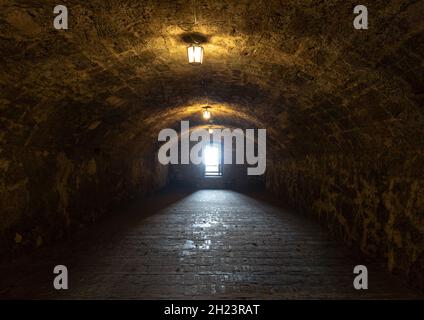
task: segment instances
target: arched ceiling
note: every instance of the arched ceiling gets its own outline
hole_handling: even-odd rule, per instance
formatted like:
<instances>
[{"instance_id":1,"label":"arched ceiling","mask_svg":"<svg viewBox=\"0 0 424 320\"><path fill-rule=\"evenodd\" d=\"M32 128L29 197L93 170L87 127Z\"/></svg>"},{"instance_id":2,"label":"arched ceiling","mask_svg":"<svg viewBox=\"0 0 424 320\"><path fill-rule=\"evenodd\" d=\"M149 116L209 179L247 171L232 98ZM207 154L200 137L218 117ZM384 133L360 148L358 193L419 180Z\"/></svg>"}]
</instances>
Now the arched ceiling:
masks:
<instances>
[{"instance_id":1,"label":"arched ceiling","mask_svg":"<svg viewBox=\"0 0 424 320\"><path fill-rule=\"evenodd\" d=\"M267 129L275 143L288 154L294 155L322 151L340 151L358 148L390 147L401 144L406 147L416 144L417 138L422 140L424 80L423 76L424 26L422 16L424 1L377 0L366 3L370 13L370 30L358 31L352 27L354 1L334 0L236 1L176 0L162 1L119 0L63 1L69 11L69 30L56 31L52 26L55 1L3 0L0 4L0 87L1 125L4 129L0 138L4 143L38 147L74 148L83 145L124 145L132 142L149 144L163 128L176 125L181 120L192 120L198 126L201 106L208 103L213 105L215 124L245 127L256 124ZM204 35L204 65L194 67L187 64L186 51L187 41L193 33Z\"/></svg>"}]
</instances>

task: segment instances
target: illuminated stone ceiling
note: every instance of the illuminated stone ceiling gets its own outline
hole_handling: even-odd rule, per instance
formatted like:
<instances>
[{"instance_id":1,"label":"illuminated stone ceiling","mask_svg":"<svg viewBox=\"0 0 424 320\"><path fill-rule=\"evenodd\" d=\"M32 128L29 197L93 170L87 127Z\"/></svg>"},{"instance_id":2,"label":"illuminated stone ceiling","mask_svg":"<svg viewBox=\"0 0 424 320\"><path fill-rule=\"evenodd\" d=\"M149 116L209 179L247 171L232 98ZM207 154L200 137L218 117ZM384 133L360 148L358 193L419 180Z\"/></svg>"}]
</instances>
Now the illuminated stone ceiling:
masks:
<instances>
[{"instance_id":1,"label":"illuminated stone ceiling","mask_svg":"<svg viewBox=\"0 0 424 320\"><path fill-rule=\"evenodd\" d=\"M187 0L151 1L65 1L69 11L69 29L60 31L53 28L53 9L55 1L2 0L0 15L0 94L2 141L7 144L46 148L70 148L78 142L100 145L150 144L157 136L160 129L176 125L185 118L201 125L200 107L208 102L213 108L214 123L245 127L254 126L266 128L274 142L288 155L305 154L321 151L327 152L398 146L408 147L424 139L422 130L424 26L421 14L424 10L424 1L373 1L367 4L370 16L370 30L360 31L352 27L354 1L295 1L191 1ZM204 64L195 68L187 64L186 47L190 38L199 34L204 38Z\"/></svg>"}]
</instances>

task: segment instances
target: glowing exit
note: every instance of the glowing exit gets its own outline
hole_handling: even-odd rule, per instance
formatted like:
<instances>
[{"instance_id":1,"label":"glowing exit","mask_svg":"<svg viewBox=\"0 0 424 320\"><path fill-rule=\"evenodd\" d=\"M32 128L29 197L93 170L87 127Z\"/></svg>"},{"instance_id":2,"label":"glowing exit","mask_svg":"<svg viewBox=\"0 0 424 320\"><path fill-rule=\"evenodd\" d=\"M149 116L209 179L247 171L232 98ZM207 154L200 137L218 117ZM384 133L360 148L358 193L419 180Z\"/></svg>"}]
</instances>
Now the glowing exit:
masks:
<instances>
[{"instance_id":1,"label":"glowing exit","mask_svg":"<svg viewBox=\"0 0 424 320\"><path fill-rule=\"evenodd\" d=\"M219 144L209 144L204 148L203 162L205 166L205 176L215 176L220 175L222 174L221 169L221 149Z\"/></svg>"}]
</instances>

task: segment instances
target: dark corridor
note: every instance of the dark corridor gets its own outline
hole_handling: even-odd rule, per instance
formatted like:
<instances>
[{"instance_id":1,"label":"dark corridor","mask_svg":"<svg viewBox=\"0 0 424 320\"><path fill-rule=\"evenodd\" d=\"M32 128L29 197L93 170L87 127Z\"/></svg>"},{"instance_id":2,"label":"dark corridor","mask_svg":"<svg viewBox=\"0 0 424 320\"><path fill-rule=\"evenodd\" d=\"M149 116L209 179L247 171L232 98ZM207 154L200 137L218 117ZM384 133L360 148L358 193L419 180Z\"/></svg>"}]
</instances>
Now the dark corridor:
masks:
<instances>
[{"instance_id":1,"label":"dark corridor","mask_svg":"<svg viewBox=\"0 0 424 320\"><path fill-rule=\"evenodd\" d=\"M378 0L359 2L352 0L88 0L44 1L26 0L2 0L0 10L0 298L5 299L339 299L424 299L424 0Z\"/></svg>"}]
</instances>

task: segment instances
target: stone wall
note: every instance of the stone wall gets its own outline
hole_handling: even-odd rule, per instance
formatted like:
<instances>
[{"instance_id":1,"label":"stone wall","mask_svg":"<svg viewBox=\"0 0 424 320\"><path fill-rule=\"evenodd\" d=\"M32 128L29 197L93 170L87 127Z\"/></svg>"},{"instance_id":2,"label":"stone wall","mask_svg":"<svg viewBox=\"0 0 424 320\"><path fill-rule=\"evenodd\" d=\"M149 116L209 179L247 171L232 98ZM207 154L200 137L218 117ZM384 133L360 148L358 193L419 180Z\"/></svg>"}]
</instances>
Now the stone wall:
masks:
<instances>
[{"instance_id":1,"label":"stone wall","mask_svg":"<svg viewBox=\"0 0 424 320\"><path fill-rule=\"evenodd\" d=\"M357 246L368 255L384 259L390 272L407 274L412 283L424 289L424 277L422 273L424 266L424 217L423 213L424 203L424 184L423 167L424 153L420 151L400 152L399 151L380 154L335 154L311 155L298 158L279 160L271 160L267 168L267 188L276 194L286 199L295 208L316 216L333 234L349 243Z\"/></svg>"},{"instance_id":2,"label":"stone wall","mask_svg":"<svg viewBox=\"0 0 424 320\"><path fill-rule=\"evenodd\" d=\"M28 0L0 1L0 211L0 243L8 250L38 246L64 235L71 229L92 221L115 203L123 203L134 195L142 195L165 183L166 173L155 162L156 152L149 146L157 142L157 133L164 128L176 128L182 119L201 126L201 109L206 103L212 106L213 125L240 128L267 128L269 146L282 149L292 160L276 160L268 165L268 187L276 193L286 196L294 206L319 216L331 229L349 242L356 243L368 254L385 257L390 270L401 270L413 277L419 277L424 264L422 254L423 221L420 217L423 198L421 153L402 154L400 144L413 148L424 147L424 79L422 69L424 58L424 1L369 1L370 27L366 32L352 28L354 1L262 1L240 0L201 1L198 24L193 24L193 8L185 1L124 1L112 0L70 1L70 30L53 30L52 3ZM186 54L187 40L199 32L204 38L205 60L198 69L188 65ZM379 145L398 150L384 153L362 155L360 148L369 150ZM327 155L311 156L322 151Z\"/></svg>"},{"instance_id":3,"label":"stone wall","mask_svg":"<svg viewBox=\"0 0 424 320\"><path fill-rule=\"evenodd\" d=\"M0 207L2 208L0 216L0 252L13 252L31 249L62 238L71 232L92 222L113 208L115 204L123 204L135 197L143 196L165 185L167 181L167 167L157 163L154 152L139 153L123 151L112 153L95 149L90 153L86 152L83 154L54 150L32 148L28 149L4 145L3 156L0 160Z\"/></svg>"}]
</instances>

